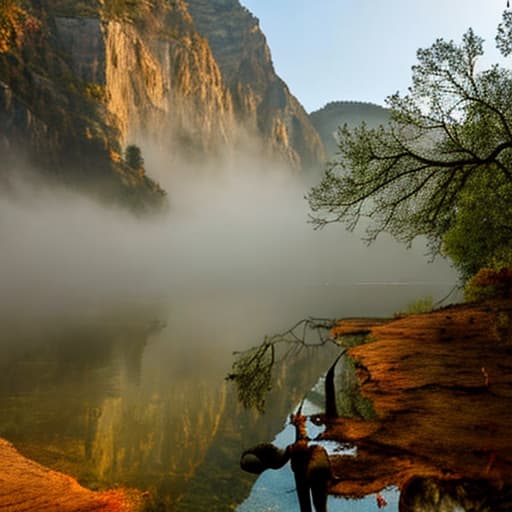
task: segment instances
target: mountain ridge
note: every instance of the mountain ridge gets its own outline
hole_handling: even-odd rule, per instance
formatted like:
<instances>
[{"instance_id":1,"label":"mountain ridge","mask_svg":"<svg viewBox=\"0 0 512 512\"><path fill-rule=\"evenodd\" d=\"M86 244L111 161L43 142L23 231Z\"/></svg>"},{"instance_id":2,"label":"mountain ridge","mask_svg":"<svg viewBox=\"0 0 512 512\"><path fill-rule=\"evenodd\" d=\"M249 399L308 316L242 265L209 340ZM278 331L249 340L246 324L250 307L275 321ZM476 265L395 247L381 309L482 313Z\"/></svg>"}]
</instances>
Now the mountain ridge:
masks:
<instances>
[{"instance_id":1,"label":"mountain ridge","mask_svg":"<svg viewBox=\"0 0 512 512\"><path fill-rule=\"evenodd\" d=\"M310 119L313 125L319 134L325 146L329 158L332 158L338 150L337 137L337 131L340 126L347 124L350 128L354 128L360 125L364 122L371 128L387 124L390 119L390 110L385 107L374 103L361 101L331 101L318 110L314 111L309 114Z\"/></svg>"}]
</instances>

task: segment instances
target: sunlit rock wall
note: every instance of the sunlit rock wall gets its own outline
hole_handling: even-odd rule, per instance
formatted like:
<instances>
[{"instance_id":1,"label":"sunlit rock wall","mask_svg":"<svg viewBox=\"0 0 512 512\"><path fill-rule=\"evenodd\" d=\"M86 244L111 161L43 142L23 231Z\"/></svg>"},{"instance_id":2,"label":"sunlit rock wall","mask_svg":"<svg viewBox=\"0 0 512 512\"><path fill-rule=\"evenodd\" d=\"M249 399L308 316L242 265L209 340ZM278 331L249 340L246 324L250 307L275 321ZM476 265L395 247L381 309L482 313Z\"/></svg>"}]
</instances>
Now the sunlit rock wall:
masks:
<instances>
[{"instance_id":1,"label":"sunlit rock wall","mask_svg":"<svg viewBox=\"0 0 512 512\"><path fill-rule=\"evenodd\" d=\"M233 97L234 108L238 119L243 123L251 127L265 142L266 146L296 168L311 168L323 163L325 156L323 145L301 104L290 92L286 84L277 76L272 62L270 50L256 18L236 0L187 0L187 4L193 19L200 33L207 38L215 57Z\"/></svg>"},{"instance_id":2,"label":"sunlit rock wall","mask_svg":"<svg viewBox=\"0 0 512 512\"><path fill-rule=\"evenodd\" d=\"M302 107L275 72L267 43L256 19L236 0L142 1L135 4L89 0L73 3L50 0L46 3L26 1L26 6L37 22L21 43L0 54L0 122L2 147L11 149L15 146L35 164L68 181L77 180L82 184L104 190L108 186L122 197L128 189L132 197L137 189L160 202L161 192L145 178L138 180L123 166L122 154L127 144L156 147L171 155L208 158L245 147L261 156L277 157L295 169L307 169L320 165L324 159L323 145Z\"/></svg>"},{"instance_id":3,"label":"sunlit rock wall","mask_svg":"<svg viewBox=\"0 0 512 512\"><path fill-rule=\"evenodd\" d=\"M108 110L116 117L124 142L146 138L160 145L164 145L187 151L210 152L227 143L233 136L232 98L224 86L221 74L206 40L193 29L189 15L179 2L175 2L172 7L151 13L143 23L136 24L119 21L109 21L105 26L106 56L106 93Z\"/></svg>"}]
</instances>

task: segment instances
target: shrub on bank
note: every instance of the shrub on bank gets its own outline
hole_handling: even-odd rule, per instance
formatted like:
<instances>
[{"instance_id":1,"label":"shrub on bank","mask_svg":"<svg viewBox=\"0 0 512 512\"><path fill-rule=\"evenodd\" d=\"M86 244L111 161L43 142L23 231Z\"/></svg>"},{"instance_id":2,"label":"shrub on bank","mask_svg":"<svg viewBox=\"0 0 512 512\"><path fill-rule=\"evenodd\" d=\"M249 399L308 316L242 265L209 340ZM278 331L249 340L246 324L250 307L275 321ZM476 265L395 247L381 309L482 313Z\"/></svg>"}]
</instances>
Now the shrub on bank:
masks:
<instances>
[{"instance_id":1,"label":"shrub on bank","mask_svg":"<svg viewBox=\"0 0 512 512\"><path fill-rule=\"evenodd\" d=\"M464 291L465 301L472 302L495 298L512 298L512 268L507 267L497 270L486 268L482 268L472 277L466 283Z\"/></svg>"}]
</instances>

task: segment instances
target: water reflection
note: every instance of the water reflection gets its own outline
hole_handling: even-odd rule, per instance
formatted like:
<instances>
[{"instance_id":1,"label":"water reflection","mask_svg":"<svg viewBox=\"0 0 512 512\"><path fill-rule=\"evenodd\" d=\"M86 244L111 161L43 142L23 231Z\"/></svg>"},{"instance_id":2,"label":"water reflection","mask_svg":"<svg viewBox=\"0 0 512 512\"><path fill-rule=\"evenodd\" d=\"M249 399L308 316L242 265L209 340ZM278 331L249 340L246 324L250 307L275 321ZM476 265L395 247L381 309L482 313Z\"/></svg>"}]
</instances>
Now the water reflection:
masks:
<instances>
[{"instance_id":1,"label":"water reflection","mask_svg":"<svg viewBox=\"0 0 512 512\"><path fill-rule=\"evenodd\" d=\"M302 409L310 421L306 421L309 446L319 445L328 451L332 469L328 507L331 512L348 510L369 512L379 509L398 512L503 512L512 510L512 490L509 471L512 446L508 434L512 417L506 398L510 395L496 383L493 392L500 394L500 398L486 396L487 406L480 400L489 388L480 386L451 390L420 388L421 399L416 402L414 410L407 415L406 397L402 397L398 406L403 408L402 415L392 416L383 421L375 413L367 398L362 397L357 382L355 361L344 356L338 364L337 387L337 407L341 414L336 420L326 416L327 379L322 378L308 395ZM278 471L268 470L259 477L249 496L238 508L239 512L256 510L283 511L300 509L295 491L297 484L289 464ZM298 441L292 418L272 443L283 451ZM381 415L383 403L389 402L389 390L374 389ZM490 349L493 354L504 351L501 365L507 364L509 349L503 346ZM247 456L242 457L244 467L253 461ZM256 447L248 454L259 454L262 447ZM435 413L442 402L443 416ZM312 510L306 503L300 510ZM490 416L490 411L499 412L497 416ZM314 510L325 510L319 505Z\"/></svg>"},{"instance_id":2,"label":"water reflection","mask_svg":"<svg viewBox=\"0 0 512 512\"><path fill-rule=\"evenodd\" d=\"M325 376L321 377L298 407L298 412L290 415L283 430L278 434L271 444L281 451L278 455L287 454L292 461L281 469L263 471L253 488L249 497L237 508L237 512L248 512L256 510L282 511L291 510L312 511L310 499L313 503L313 509L318 512L326 510L335 511L351 510L356 511L368 511L383 508L393 511L398 511L399 493L397 487L389 487L369 496L357 499L332 495L322 499L315 499L315 492L322 488L323 492L327 491L326 485L331 488L339 481L349 476L334 473L332 465L326 474L322 462L322 457L318 458L316 450L320 450L332 460L340 458L358 460L358 445L323 439L327 425L341 415L349 417L354 416L370 419L375 416L371 403L359 394L354 362L343 352L336 360ZM241 465L247 471L261 472L259 463L254 466L254 456L264 455L267 469L269 458L273 464L277 460L273 453L268 453L267 445L260 445L242 454ZM311 487L309 492L308 485L310 480L316 481L316 473L324 485ZM329 404L334 391L331 387L336 384L336 402L333 406ZM303 465L307 468L305 477L309 482L304 482L300 475Z\"/></svg>"},{"instance_id":3,"label":"water reflection","mask_svg":"<svg viewBox=\"0 0 512 512\"><path fill-rule=\"evenodd\" d=\"M253 487L248 498L237 508L237 512L252 512L262 510L274 512L286 512L300 509L295 491L295 479L289 464L277 471L269 471L262 473ZM372 494L364 498L356 499L345 498L341 496L328 495L327 503L329 512L372 512L377 509L376 496ZM293 441L295 434L293 426L287 422L282 431L273 439L272 444L283 449ZM399 493L397 487L390 487L380 492L387 504L385 510L389 512L398 512ZM322 446L326 447L330 455L342 453L353 458L356 454L356 447L342 447L337 443L321 442ZM316 414L320 409L310 402L305 404L305 411L309 414Z\"/></svg>"},{"instance_id":4,"label":"water reflection","mask_svg":"<svg viewBox=\"0 0 512 512\"><path fill-rule=\"evenodd\" d=\"M151 506L168 510L228 510L244 499L254 479L239 474L238 463L240 449L251 440L274 436L284 414L327 366L333 353L305 351L279 369L264 415L241 409L233 389L224 380L231 363L231 348L246 336L252 338L262 320L256 313L252 325L237 315L239 301L220 304L220 298L209 304L209 316L194 317L192 312L201 313L201 300L195 299L172 304L167 315L129 311L77 319L37 330L5 332L13 347L3 359L0 375L0 435L14 442L22 453L53 468L72 474L88 487L101 488L119 484L148 489L154 498Z\"/></svg>"},{"instance_id":5,"label":"water reflection","mask_svg":"<svg viewBox=\"0 0 512 512\"><path fill-rule=\"evenodd\" d=\"M199 295L184 295L166 303L125 305L84 311L79 315L58 318L26 317L3 319L0 372L0 435L13 442L22 453L44 464L75 476L84 484L93 488L127 485L149 490L153 498L150 505L154 510L200 511L205 510L232 510L247 497L256 478L239 471L239 456L248 446L271 440L282 428L282 421L330 365L338 351L334 348L302 352L278 369L263 415L243 408L237 403L236 390L225 381L233 360L232 353L258 343L266 333L281 332L301 318L314 314L319 316L360 315L366 312L385 315L402 308L412 296L430 294L442 297L452 282L383 291L378 286L370 293L357 287L323 287L269 292L263 288L247 293L235 290L205 290ZM365 404L351 404L358 410Z\"/></svg>"}]
</instances>

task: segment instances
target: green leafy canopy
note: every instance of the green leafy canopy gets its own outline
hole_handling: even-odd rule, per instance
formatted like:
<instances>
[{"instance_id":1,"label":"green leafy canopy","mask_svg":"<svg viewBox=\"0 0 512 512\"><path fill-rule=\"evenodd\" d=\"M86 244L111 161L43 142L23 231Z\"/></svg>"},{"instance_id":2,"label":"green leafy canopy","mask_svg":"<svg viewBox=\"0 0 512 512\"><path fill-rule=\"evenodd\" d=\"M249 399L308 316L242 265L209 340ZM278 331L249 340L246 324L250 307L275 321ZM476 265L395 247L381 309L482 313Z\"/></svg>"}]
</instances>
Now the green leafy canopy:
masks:
<instances>
[{"instance_id":1,"label":"green leafy canopy","mask_svg":"<svg viewBox=\"0 0 512 512\"><path fill-rule=\"evenodd\" d=\"M318 228L333 222L344 222L352 230L364 216L367 220L366 240L372 241L382 232L389 232L399 240L409 243L419 235L427 236L434 254L472 243L472 239L454 241L458 233L465 238L468 230L461 225L475 218L486 219L478 224L478 236L485 237L490 229L510 230L512 226L509 203L512 174L512 74L509 69L496 65L482 71L478 70L478 60L483 54L483 40L469 28L460 44L438 38L430 48L417 50L417 63L412 69L412 83L407 94L394 94L386 99L391 111L391 122L373 130L363 125L353 130L345 126L339 129L339 150L334 161L330 163L320 184L312 188L307 197L312 211L311 220ZM496 39L497 47L505 57L512 52L512 14L505 11ZM481 250L486 253L474 254L470 267L475 267L490 259L497 245L492 243ZM495 201L496 189L507 196L507 200ZM451 242L445 246L444 240L448 233ZM456 263L467 264L459 257ZM501 236L500 244L506 243Z\"/></svg>"}]
</instances>

